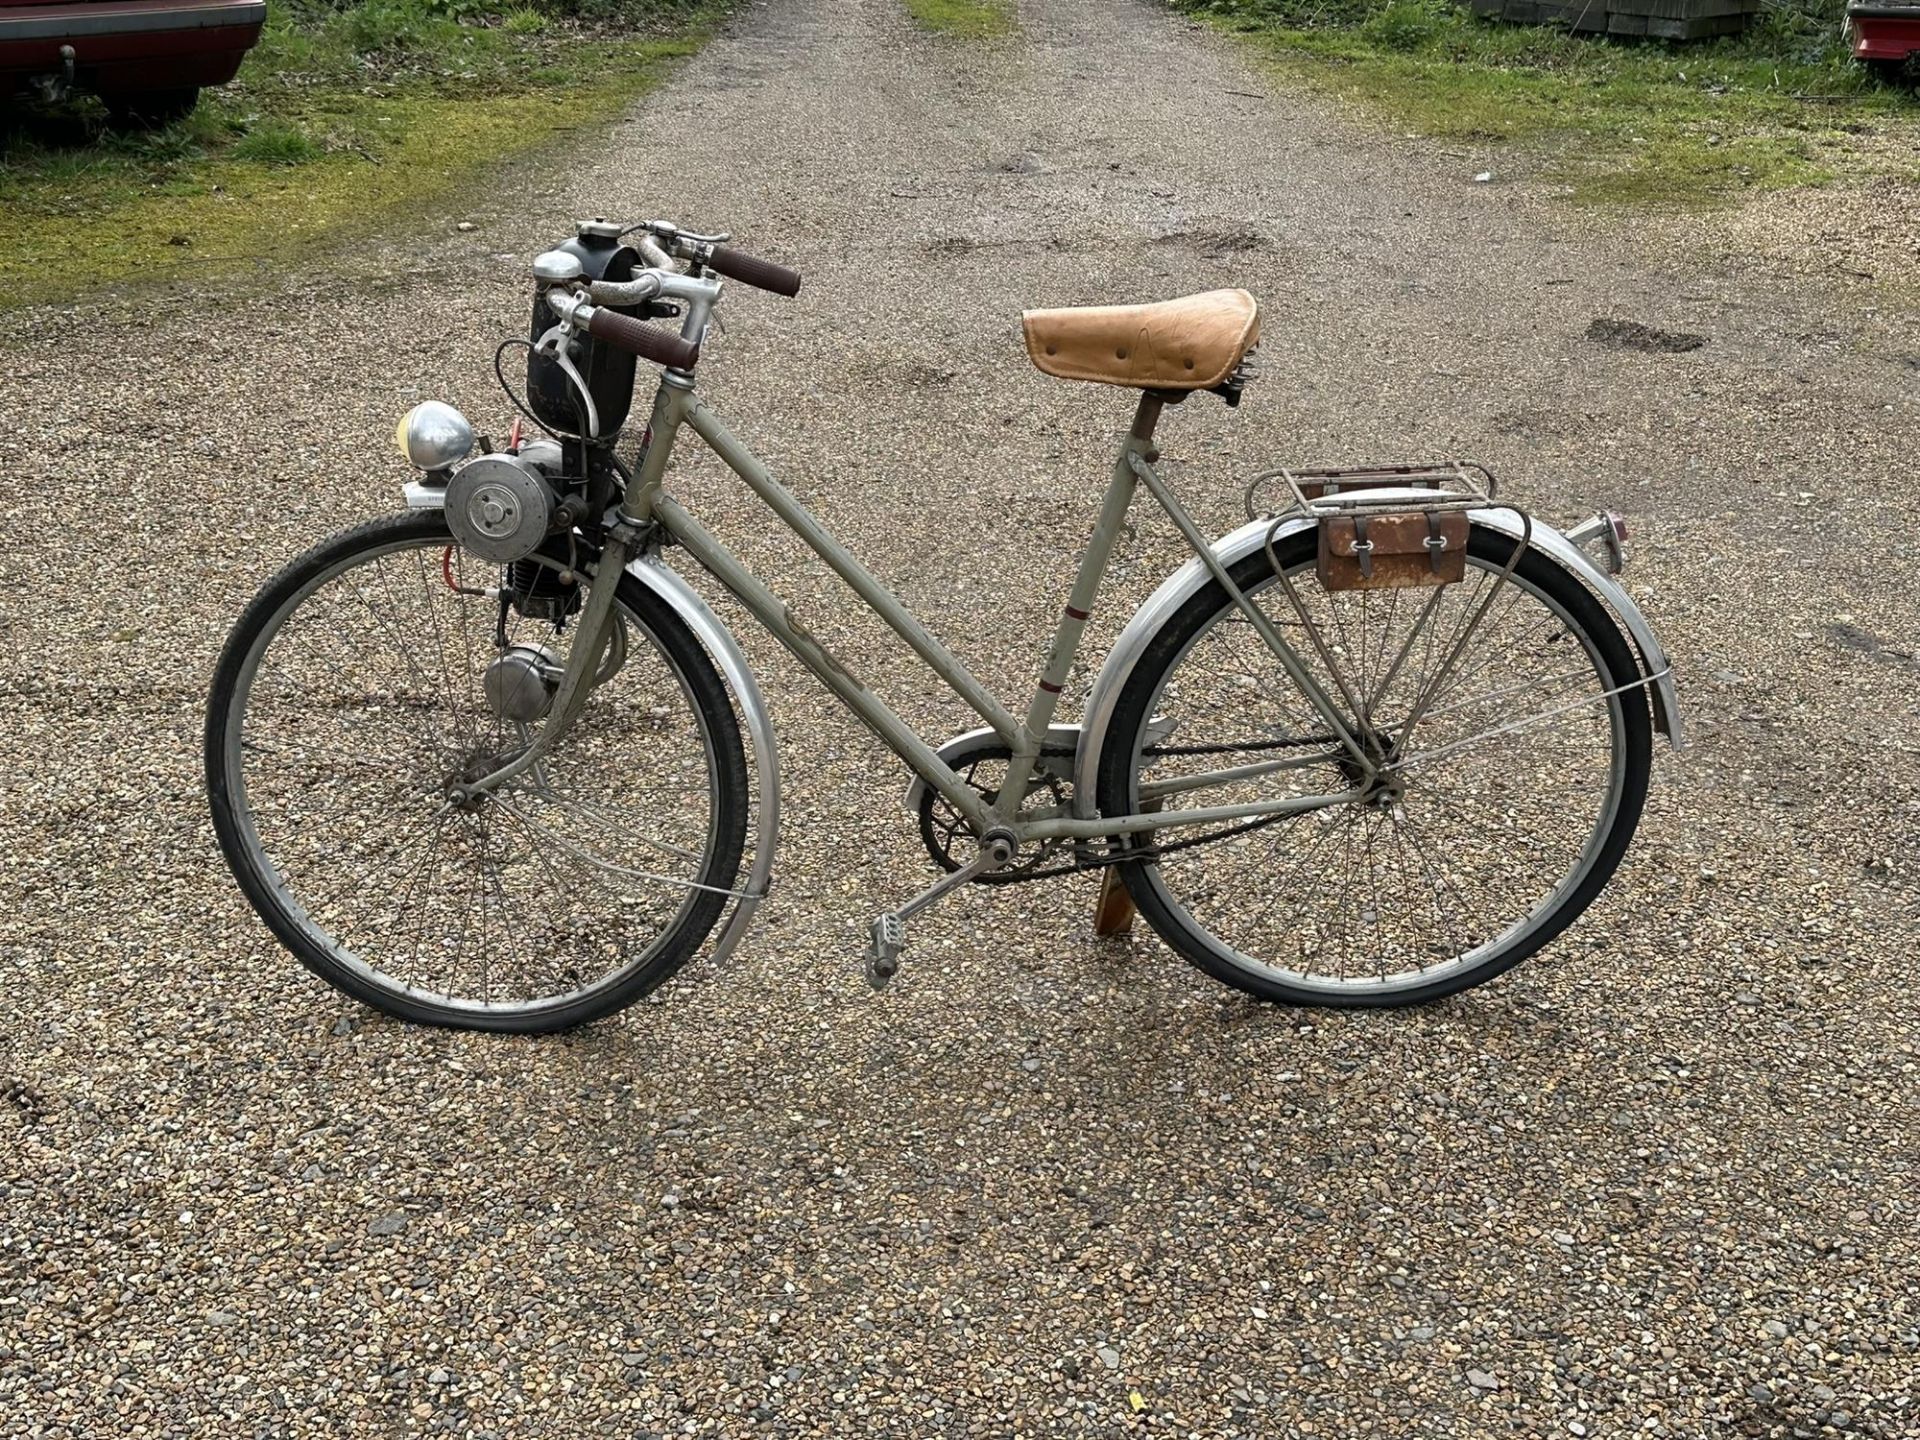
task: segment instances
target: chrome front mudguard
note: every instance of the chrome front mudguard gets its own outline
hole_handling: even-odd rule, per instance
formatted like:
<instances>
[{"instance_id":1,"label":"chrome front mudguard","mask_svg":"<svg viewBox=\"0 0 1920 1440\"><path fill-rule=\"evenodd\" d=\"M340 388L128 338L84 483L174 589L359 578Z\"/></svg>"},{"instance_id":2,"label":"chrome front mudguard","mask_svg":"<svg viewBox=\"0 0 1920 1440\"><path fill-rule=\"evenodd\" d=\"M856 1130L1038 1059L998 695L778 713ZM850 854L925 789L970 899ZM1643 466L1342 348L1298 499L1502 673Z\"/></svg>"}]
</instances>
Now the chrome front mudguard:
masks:
<instances>
[{"instance_id":1,"label":"chrome front mudguard","mask_svg":"<svg viewBox=\"0 0 1920 1440\"><path fill-rule=\"evenodd\" d=\"M730 632L696 591L654 554L640 556L628 566L628 574L659 596L690 628L722 672L740 710L754 751L758 790L751 840L752 863L739 897L714 946L712 959L724 959L742 939L758 906L768 893L777 842L780 785L778 756L774 731L755 677Z\"/></svg>"},{"instance_id":2,"label":"chrome front mudguard","mask_svg":"<svg viewBox=\"0 0 1920 1440\"><path fill-rule=\"evenodd\" d=\"M1114 645L1096 679L1088 699L1075 766L1072 801L1076 818L1091 818L1096 814L1095 785L1102 745L1124 686L1154 635L1190 597L1212 581L1209 572L1196 556L1171 575L1133 616ZM1532 524L1531 545L1589 587L1610 608L1631 637L1647 683L1654 727L1678 750L1686 743L1669 659L1646 618L1624 588L1565 535L1535 519ZM1213 543L1212 551L1227 570L1263 547L1271 521L1257 519ZM1472 512L1472 522L1520 539L1525 529L1525 520L1512 509L1493 507ZM1419 500L1432 498L1431 490L1380 489L1350 494ZM1282 523L1276 539L1307 529L1317 522L1304 516Z\"/></svg>"}]
</instances>

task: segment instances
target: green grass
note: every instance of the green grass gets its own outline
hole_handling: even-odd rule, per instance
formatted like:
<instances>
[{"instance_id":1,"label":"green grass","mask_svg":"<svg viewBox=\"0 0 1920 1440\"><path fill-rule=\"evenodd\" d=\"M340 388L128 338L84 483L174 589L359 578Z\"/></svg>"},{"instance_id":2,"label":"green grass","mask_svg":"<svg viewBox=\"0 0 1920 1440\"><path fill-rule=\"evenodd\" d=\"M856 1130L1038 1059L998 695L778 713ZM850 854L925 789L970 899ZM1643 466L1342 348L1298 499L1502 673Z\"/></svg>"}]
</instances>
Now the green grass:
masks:
<instances>
[{"instance_id":1,"label":"green grass","mask_svg":"<svg viewBox=\"0 0 1920 1440\"><path fill-rule=\"evenodd\" d=\"M10 107L0 139L0 306L61 298L105 285L199 272L267 268L459 197L507 157L608 119L698 46L720 0L608 0L584 16L571 0L494 10L475 0L376 0L338 8L311 0L285 0L270 7L267 29L233 84L208 93L185 121L149 134L115 133L96 102Z\"/></svg>"},{"instance_id":2,"label":"green grass","mask_svg":"<svg viewBox=\"0 0 1920 1440\"><path fill-rule=\"evenodd\" d=\"M934 32L959 39L986 39L1005 35L1017 28L1010 0L905 0L906 7L920 25Z\"/></svg>"},{"instance_id":3,"label":"green grass","mask_svg":"<svg viewBox=\"0 0 1920 1440\"><path fill-rule=\"evenodd\" d=\"M288 166L302 164L318 159L325 153L323 147L298 126L273 120L263 120L242 134L232 145L228 153L236 160L251 161L264 165Z\"/></svg>"},{"instance_id":4,"label":"green grass","mask_svg":"<svg viewBox=\"0 0 1920 1440\"><path fill-rule=\"evenodd\" d=\"M1920 110L1911 93L1886 86L1848 59L1826 0L1801 0L1810 10L1768 9L1747 35L1687 44L1568 35L1559 27L1510 25L1482 19L1441 0L1171 0L1175 7L1239 32L1285 70L1370 108L1398 127L1427 135L1525 147L1529 168L1568 185L1577 202L1683 207L1721 204L1746 192L1825 182L1843 162L1837 141L1852 129L1913 125Z\"/></svg>"}]
</instances>

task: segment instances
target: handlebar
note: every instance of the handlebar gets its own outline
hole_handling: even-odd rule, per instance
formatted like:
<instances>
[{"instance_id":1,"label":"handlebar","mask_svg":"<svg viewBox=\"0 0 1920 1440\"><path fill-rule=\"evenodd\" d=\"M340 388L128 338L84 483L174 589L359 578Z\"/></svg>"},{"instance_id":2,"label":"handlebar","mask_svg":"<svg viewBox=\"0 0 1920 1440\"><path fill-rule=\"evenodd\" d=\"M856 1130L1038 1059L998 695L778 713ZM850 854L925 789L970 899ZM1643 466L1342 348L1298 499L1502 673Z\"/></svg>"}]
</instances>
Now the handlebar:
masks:
<instances>
[{"instance_id":1,"label":"handlebar","mask_svg":"<svg viewBox=\"0 0 1920 1440\"><path fill-rule=\"evenodd\" d=\"M720 280L699 272L706 270L788 297L798 294L803 278L793 269L745 253L726 245L727 235L694 235L664 221L649 221L621 233L643 232L634 244L650 267L623 281L584 280L578 260L566 252L549 252L535 258L534 273L549 306L564 326L577 329L629 353L675 370L690 370L698 363L701 340L712 308L720 293ZM655 299L684 301L687 319L680 337L617 310ZM675 261L691 262L686 271L673 268Z\"/></svg>"},{"instance_id":2,"label":"handlebar","mask_svg":"<svg viewBox=\"0 0 1920 1440\"><path fill-rule=\"evenodd\" d=\"M786 297L796 296L803 278L791 268L755 257L728 245L729 233L696 234L666 220L649 220L628 227L622 234L639 234L636 245L652 265L664 267L668 256L711 268L721 274Z\"/></svg>"},{"instance_id":3,"label":"handlebar","mask_svg":"<svg viewBox=\"0 0 1920 1440\"><path fill-rule=\"evenodd\" d=\"M767 261L722 244L713 248L706 258L706 264L715 271L734 279L789 298L798 295L802 281L801 275L791 268Z\"/></svg>"},{"instance_id":4,"label":"handlebar","mask_svg":"<svg viewBox=\"0 0 1920 1440\"><path fill-rule=\"evenodd\" d=\"M586 325L587 332L594 337L644 359L678 370L691 370L698 362L700 351L699 345L632 317L602 306L595 306L590 309Z\"/></svg>"}]
</instances>

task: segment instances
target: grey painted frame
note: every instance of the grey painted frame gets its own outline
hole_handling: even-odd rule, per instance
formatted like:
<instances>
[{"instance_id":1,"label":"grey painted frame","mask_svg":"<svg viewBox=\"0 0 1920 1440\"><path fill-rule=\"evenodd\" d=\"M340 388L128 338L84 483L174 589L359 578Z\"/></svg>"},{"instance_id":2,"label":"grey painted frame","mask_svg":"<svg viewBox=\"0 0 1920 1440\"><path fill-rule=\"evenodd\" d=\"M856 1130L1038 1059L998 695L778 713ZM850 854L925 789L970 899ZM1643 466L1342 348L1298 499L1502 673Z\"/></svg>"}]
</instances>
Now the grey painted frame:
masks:
<instances>
[{"instance_id":1,"label":"grey painted frame","mask_svg":"<svg viewBox=\"0 0 1920 1440\"><path fill-rule=\"evenodd\" d=\"M1022 841L1093 840L1126 833L1306 812L1356 801L1365 790L1190 809L1153 809L1129 816L1049 815L1022 820L1018 813L1116 542L1137 489L1143 482L1211 571L1220 568L1209 543L1151 468L1157 453L1151 441L1165 398L1147 391L1139 401L1025 717L1017 717L982 685L771 473L693 391L691 376L668 371L654 399L644 457L626 496L622 518L638 526L658 526L711 574L879 739L982 833L998 826ZM1011 756L998 803L990 805L920 736L814 637L794 611L663 489L665 471L683 426L690 429L911 648L1008 748ZM1374 768L1339 712L1286 641L1227 580L1228 590L1365 774Z\"/></svg>"}]
</instances>

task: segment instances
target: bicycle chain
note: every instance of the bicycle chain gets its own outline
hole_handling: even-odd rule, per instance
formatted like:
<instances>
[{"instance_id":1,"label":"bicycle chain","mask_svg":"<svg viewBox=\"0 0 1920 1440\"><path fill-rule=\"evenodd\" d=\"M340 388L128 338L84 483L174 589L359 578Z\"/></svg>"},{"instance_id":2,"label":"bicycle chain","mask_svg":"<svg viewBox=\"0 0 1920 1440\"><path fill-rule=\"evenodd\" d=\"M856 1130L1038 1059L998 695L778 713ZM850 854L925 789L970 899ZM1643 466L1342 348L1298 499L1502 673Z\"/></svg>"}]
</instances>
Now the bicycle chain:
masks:
<instances>
[{"instance_id":1,"label":"bicycle chain","mask_svg":"<svg viewBox=\"0 0 1920 1440\"><path fill-rule=\"evenodd\" d=\"M1044 869L991 872L977 877L975 883L1011 885L1112 868L1114 864L1153 859L1262 829L1294 816L1277 815L1260 817L1200 836L1128 851L1118 858L1090 861L1078 860L1073 864ZM1248 744L1216 744L1185 746L1155 746L1141 750L1142 757L1204 755L1305 748L1336 743L1338 737L1329 735L1286 738ZM1078 752L1063 746L1042 746L1038 753L1043 757L1072 758Z\"/></svg>"}]
</instances>

